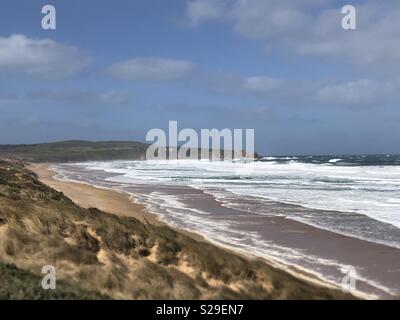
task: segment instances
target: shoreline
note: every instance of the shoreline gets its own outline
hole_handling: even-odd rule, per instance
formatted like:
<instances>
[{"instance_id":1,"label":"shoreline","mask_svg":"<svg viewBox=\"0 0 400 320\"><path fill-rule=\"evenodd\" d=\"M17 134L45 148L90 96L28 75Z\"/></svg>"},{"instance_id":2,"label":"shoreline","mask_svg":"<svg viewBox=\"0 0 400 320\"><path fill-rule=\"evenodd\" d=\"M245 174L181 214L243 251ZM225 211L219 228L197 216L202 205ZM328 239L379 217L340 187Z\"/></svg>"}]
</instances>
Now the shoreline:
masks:
<instances>
[{"instance_id":1,"label":"shoreline","mask_svg":"<svg viewBox=\"0 0 400 320\"><path fill-rule=\"evenodd\" d=\"M134 193L130 193L79 181L63 181L56 178L57 172L52 169L50 163L45 164L29 164L28 168L36 173L40 181L61 192L74 201L78 205L85 208L95 207L99 209L116 215L133 217L143 222L154 224L167 226L198 241L206 242L223 249L239 255L247 259L260 259L270 266L281 269L295 277L306 281L312 283L317 286L334 289L341 289L340 285L323 277L323 276L311 270L301 266L280 261L274 257L266 255L248 251L242 248L238 248L212 239L196 230L187 230L164 221L155 213L150 212L145 205L137 202ZM358 290L351 290L350 293L359 298L366 299L376 299L380 297Z\"/></svg>"},{"instance_id":2,"label":"shoreline","mask_svg":"<svg viewBox=\"0 0 400 320\"><path fill-rule=\"evenodd\" d=\"M153 225L125 215L118 215L92 207L95 203L73 185L65 183L82 197L81 203L86 203L89 208L79 206L62 192L52 188L38 179L38 175L28 168L28 164L10 160L0 162L1 193L2 197L0 212L1 245L0 250L0 268L4 271L2 297L22 299L47 299L41 290L39 278L44 265L52 265L57 273L57 292L52 291L51 296L56 299L66 299L73 296L78 299L155 300L328 300L355 300L355 296L342 290L335 290L305 281L266 263L261 259L249 259L231 250L226 250L207 241L198 241L166 225ZM113 199L124 195L120 193L107 192ZM67 180L68 176L58 175L58 179ZM138 206L130 206L137 213ZM125 197L125 203L129 204L129 198ZM138 189L139 201L141 194Z\"/></svg>"},{"instance_id":3,"label":"shoreline","mask_svg":"<svg viewBox=\"0 0 400 320\"><path fill-rule=\"evenodd\" d=\"M159 218L157 214L148 211L144 205L139 203L134 199L134 195L125 192L102 187L79 181L63 181L56 178L57 172L51 169L51 164L34 164L30 163L27 168L37 174L39 180L54 189L63 193L78 205L84 208L95 208L119 216L136 218L142 222L149 223L155 225L162 225L170 227L177 231L189 236L198 241L208 241L204 236L192 231L184 230L170 225Z\"/></svg>"}]
</instances>

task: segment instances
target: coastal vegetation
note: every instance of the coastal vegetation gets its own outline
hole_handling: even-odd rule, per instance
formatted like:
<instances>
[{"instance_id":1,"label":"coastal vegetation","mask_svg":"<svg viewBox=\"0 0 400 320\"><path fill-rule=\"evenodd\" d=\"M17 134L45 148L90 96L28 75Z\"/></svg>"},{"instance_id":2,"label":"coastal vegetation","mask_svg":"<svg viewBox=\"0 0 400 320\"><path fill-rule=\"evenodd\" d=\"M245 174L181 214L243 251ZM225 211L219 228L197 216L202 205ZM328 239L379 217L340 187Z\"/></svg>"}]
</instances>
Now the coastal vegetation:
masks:
<instances>
[{"instance_id":1,"label":"coastal vegetation","mask_svg":"<svg viewBox=\"0 0 400 320\"><path fill-rule=\"evenodd\" d=\"M124 160L131 160L144 159L146 150L148 145L144 143L132 141L108 141L96 142L77 140L64 141L48 143L32 144L6 145L0 145L0 158L18 159L33 162L58 162L81 161Z\"/></svg>"}]
</instances>

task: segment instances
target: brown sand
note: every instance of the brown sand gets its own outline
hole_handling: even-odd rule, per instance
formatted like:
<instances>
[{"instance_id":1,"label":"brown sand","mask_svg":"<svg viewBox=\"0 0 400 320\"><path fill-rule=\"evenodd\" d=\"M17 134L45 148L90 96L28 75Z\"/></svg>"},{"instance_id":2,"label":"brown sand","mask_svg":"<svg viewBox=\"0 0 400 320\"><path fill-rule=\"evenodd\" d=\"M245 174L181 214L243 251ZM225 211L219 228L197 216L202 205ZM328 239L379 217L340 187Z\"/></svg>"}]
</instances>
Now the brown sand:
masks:
<instances>
[{"instance_id":1,"label":"brown sand","mask_svg":"<svg viewBox=\"0 0 400 320\"><path fill-rule=\"evenodd\" d=\"M88 184L73 182L64 182L54 178L55 172L50 169L49 165L41 164L32 164L27 167L38 175L39 180L56 190L62 192L80 206L86 208L95 207L103 211L122 216L128 216L133 217L142 221L146 220L153 224L156 223L160 224L162 223L155 215L145 211L144 206L135 203L130 199L128 194L124 193L120 193L112 190L99 188Z\"/></svg>"}]
</instances>

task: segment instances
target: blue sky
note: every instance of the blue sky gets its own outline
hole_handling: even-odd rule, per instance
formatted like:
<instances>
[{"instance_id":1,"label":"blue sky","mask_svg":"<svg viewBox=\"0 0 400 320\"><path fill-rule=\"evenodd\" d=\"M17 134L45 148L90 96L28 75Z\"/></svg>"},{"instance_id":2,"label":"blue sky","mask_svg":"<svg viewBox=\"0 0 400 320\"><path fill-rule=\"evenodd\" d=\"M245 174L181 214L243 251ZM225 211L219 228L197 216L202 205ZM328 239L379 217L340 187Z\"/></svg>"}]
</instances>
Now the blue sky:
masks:
<instances>
[{"instance_id":1,"label":"blue sky","mask_svg":"<svg viewBox=\"0 0 400 320\"><path fill-rule=\"evenodd\" d=\"M222 0L70 1L3 0L0 5L0 143L31 143L69 139L110 140L144 140L147 130L157 127L166 128L169 120L178 120L178 128L255 128L256 150L266 154L400 153L400 67L400 2L393 0L382 1L286 0ZM340 8L345 4L355 5L357 12L357 30L342 30ZM46 4L53 4L57 11L57 30L41 29L41 7Z\"/></svg>"}]
</instances>

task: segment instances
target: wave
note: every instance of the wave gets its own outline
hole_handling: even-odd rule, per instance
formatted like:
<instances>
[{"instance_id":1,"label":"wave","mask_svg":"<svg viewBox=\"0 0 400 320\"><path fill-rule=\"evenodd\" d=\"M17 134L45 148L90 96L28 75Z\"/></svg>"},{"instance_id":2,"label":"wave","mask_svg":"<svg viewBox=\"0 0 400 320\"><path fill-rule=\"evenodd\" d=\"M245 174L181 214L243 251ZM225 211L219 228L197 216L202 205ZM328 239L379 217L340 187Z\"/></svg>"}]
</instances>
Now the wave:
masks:
<instances>
[{"instance_id":1,"label":"wave","mask_svg":"<svg viewBox=\"0 0 400 320\"><path fill-rule=\"evenodd\" d=\"M250 196L262 199L272 199L279 202L301 205L306 208L324 210L362 214L378 221L400 227L400 203L392 200L400 198L400 166L333 166L328 164L330 160L338 160L339 158L326 157L326 162L322 164L295 162L288 162L282 163L265 161L250 163L214 162L190 160L182 161L122 161L79 163L73 165L90 170L97 170L113 174L106 180L117 183L130 183L184 185L190 185L205 190L216 188L227 190L240 196ZM368 159L368 157L357 156L356 159ZM280 157L286 160L293 157ZM273 157L274 162L278 157ZM309 161L313 160L312 156Z\"/></svg>"},{"instance_id":2,"label":"wave","mask_svg":"<svg viewBox=\"0 0 400 320\"><path fill-rule=\"evenodd\" d=\"M342 161L342 159L331 159L327 162L332 163L336 163L340 161Z\"/></svg>"}]
</instances>

